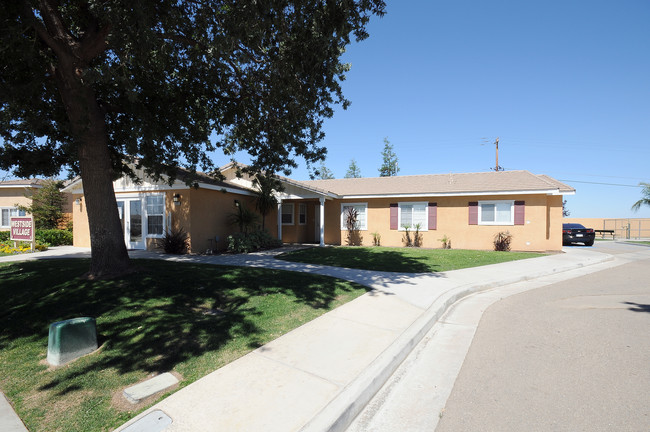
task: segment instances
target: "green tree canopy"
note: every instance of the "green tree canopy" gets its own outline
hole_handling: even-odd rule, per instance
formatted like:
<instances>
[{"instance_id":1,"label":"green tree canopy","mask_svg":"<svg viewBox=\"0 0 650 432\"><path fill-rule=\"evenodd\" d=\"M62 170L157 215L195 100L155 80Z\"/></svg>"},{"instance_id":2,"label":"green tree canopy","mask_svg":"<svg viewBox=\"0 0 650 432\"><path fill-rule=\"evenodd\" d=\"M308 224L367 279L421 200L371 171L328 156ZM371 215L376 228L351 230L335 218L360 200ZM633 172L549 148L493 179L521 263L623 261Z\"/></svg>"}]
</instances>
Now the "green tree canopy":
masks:
<instances>
[{"instance_id":1,"label":"green tree canopy","mask_svg":"<svg viewBox=\"0 0 650 432\"><path fill-rule=\"evenodd\" d=\"M350 164L346 173L345 178L361 178L361 174L360 169L356 163L355 159L350 160Z\"/></svg>"},{"instance_id":2,"label":"green tree canopy","mask_svg":"<svg viewBox=\"0 0 650 432\"><path fill-rule=\"evenodd\" d=\"M327 168L323 162L321 162L320 166L315 172L315 177L318 179L325 180L334 179L335 177L331 171Z\"/></svg>"},{"instance_id":3,"label":"green tree canopy","mask_svg":"<svg viewBox=\"0 0 650 432\"><path fill-rule=\"evenodd\" d=\"M633 211L637 211L642 207L640 206L645 205L650 206L650 183L648 183L642 182L638 185L642 187L642 195L643 197L635 203L632 207Z\"/></svg>"},{"instance_id":4,"label":"green tree canopy","mask_svg":"<svg viewBox=\"0 0 650 432\"><path fill-rule=\"evenodd\" d=\"M59 191L63 186L62 182L58 180L49 179L41 182L41 188L35 190L29 197L32 201L29 206L19 206L19 208L33 215L36 228L43 229L56 229L63 218L63 205L65 201L65 196Z\"/></svg>"},{"instance_id":5,"label":"green tree canopy","mask_svg":"<svg viewBox=\"0 0 650 432\"><path fill-rule=\"evenodd\" d=\"M322 121L333 114L333 104L347 105L339 84L348 68L339 58L353 37L360 41L368 36L365 28L372 14L383 15L385 6L382 0L318 1L205 1L149 1L91 0L71 2L52 0L18 0L4 3L0 21L0 137L0 167L22 177L38 175L54 176L65 166L82 177L92 246L91 277L127 272L129 265L111 182L122 173L132 174L128 162L133 162L155 178L164 173L173 176L176 168L212 170L214 165L208 154L218 149L228 155L240 149L251 154L250 171L286 172L296 165L295 156L303 157L308 163L322 159L326 151L316 144L323 138Z\"/></svg>"},{"instance_id":6,"label":"green tree canopy","mask_svg":"<svg viewBox=\"0 0 650 432\"><path fill-rule=\"evenodd\" d=\"M399 172L398 161L397 155L393 152L393 147L390 143L387 138L384 138L384 147L381 153L383 161L379 171L381 177L391 176L395 176Z\"/></svg>"}]
</instances>

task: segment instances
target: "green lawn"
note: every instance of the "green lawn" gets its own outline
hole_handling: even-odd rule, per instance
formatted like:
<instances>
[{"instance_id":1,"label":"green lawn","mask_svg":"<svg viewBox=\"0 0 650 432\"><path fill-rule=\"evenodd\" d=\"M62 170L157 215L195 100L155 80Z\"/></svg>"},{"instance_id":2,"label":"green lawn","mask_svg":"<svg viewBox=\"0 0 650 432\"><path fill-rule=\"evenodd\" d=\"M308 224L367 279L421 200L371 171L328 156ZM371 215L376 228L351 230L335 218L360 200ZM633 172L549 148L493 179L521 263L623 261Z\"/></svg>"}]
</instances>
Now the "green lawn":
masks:
<instances>
[{"instance_id":1,"label":"green lawn","mask_svg":"<svg viewBox=\"0 0 650 432\"><path fill-rule=\"evenodd\" d=\"M310 320L365 293L366 287L323 276L270 270L141 260L133 261L139 272L110 281L91 281L75 278L88 270L88 260L45 260L0 265L0 329L0 387L15 406L30 431L110 431L143 410L147 406L130 406L121 395L123 389L160 372L170 371L182 375L181 388L188 384ZM50 369L45 362L49 323L80 316L96 317L101 350L67 365Z\"/></svg>"},{"instance_id":2,"label":"green lawn","mask_svg":"<svg viewBox=\"0 0 650 432\"><path fill-rule=\"evenodd\" d=\"M524 252L499 252L491 251L428 249L410 248L366 247L327 247L321 248L313 247L282 254L277 258L290 261L376 271L403 272L413 273L422 272L439 272L479 266L528 258L544 256L543 254Z\"/></svg>"}]
</instances>

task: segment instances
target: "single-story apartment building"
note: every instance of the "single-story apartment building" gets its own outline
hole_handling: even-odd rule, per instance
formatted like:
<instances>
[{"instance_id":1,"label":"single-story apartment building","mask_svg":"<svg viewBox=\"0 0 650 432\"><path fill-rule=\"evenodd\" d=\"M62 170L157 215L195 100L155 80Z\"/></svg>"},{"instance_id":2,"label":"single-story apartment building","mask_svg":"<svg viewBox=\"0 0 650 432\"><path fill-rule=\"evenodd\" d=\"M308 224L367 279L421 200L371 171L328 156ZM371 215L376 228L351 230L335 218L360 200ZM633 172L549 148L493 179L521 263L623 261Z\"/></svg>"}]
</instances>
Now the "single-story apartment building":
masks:
<instances>
[{"instance_id":1,"label":"single-story apartment building","mask_svg":"<svg viewBox=\"0 0 650 432\"><path fill-rule=\"evenodd\" d=\"M25 212L18 209L18 205L28 207L32 204L32 196L36 190L41 189L46 180L35 178L31 179L24 179L0 181L0 231L9 231L10 225L9 219L13 216L25 216ZM64 227L67 222L72 218L72 203L71 198L68 194L64 194L65 199L62 206L63 217L61 223L61 227Z\"/></svg>"},{"instance_id":2,"label":"single-story apartment building","mask_svg":"<svg viewBox=\"0 0 650 432\"><path fill-rule=\"evenodd\" d=\"M18 180L10 180L0 182L0 231L9 231L10 227L10 217L15 216L25 216L25 212L19 210L17 206L27 206L31 205L31 196L35 190L41 188L42 179L22 179Z\"/></svg>"},{"instance_id":3,"label":"single-story apartment building","mask_svg":"<svg viewBox=\"0 0 650 432\"><path fill-rule=\"evenodd\" d=\"M526 251L559 251L562 247L562 196L576 193L574 189L548 176L533 174L527 171L501 171L492 172L300 181L282 177L283 191L275 193L279 206L266 217L265 228L285 243L313 243L323 245L346 245L348 232L343 219L348 208L357 210L358 244L372 245L374 237L380 237L381 246L403 246L407 225L412 233L418 224L422 248L440 248L445 237L458 249L492 249L494 236L507 230L512 236L512 249ZM256 190L251 178L239 173L236 165L232 163L220 168L226 180L218 181L201 174L191 187L178 179L170 185L164 178L157 182L138 172L142 182L134 183L127 176L113 182L127 247L134 249L152 249L168 229L181 228L189 234L191 252L196 253L225 248L227 236L239 230L228 222L228 215L236 212L236 205L244 205L255 210ZM89 247L90 239L84 201L82 180L78 179L63 189L73 196L74 245Z\"/></svg>"}]
</instances>

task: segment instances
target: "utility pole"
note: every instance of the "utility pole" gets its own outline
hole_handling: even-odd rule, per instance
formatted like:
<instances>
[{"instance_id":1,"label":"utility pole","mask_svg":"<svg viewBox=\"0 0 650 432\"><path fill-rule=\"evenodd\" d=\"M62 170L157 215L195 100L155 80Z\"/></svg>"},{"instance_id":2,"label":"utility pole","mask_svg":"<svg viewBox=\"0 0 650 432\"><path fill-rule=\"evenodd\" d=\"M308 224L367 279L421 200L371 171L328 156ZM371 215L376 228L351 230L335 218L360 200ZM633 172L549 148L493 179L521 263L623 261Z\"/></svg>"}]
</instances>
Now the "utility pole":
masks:
<instances>
[{"instance_id":1,"label":"utility pole","mask_svg":"<svg viewBox=\"0 0 650 432\"><path fill-rule=\"evenodd\" d=\"M499 137L497 137L495 141L496 149L496 164L495 168L492 169L495 171L502 171L505 169L499 165L498 153L499 151Z\"/></svg>"}]
</instances>

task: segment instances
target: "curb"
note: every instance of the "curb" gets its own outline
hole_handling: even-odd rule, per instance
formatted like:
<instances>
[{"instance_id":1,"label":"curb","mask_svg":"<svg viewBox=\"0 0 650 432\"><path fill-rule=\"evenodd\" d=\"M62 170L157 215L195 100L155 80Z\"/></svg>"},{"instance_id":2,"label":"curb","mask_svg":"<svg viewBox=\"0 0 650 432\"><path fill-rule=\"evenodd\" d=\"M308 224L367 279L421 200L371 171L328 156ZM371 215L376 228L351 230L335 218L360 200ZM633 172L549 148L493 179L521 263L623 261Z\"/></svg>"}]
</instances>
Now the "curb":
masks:
<instances>
[{"instance_id":1,"label":"curb","mask_svg":"<svg viewBox=\"0 0 650 432\"><path fill-rule=\"evenodd\" d=\"M439 296L418 319L413 322L391 345L356 378L349 384L313 418L301 428L299 432L344 432L354 420L397 369L450 306L459 300L469 295L500 286L526 281L602 263L613 260L615 256L603 254L602 258L591 259L578 263L566 265L561 265L532 274L523 276L517 276L479 284L465 284L452 289Z\"/></svg>"}]
</instances>

